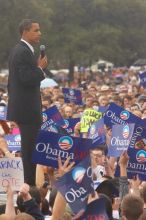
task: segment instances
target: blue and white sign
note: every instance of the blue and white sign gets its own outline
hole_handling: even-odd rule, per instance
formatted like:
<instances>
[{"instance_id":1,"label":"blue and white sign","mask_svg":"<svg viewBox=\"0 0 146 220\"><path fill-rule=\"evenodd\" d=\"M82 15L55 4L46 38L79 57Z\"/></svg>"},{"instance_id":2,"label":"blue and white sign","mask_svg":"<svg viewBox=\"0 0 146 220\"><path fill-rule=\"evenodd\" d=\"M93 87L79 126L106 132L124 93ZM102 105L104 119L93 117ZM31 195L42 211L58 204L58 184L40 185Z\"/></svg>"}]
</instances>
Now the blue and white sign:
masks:
<instances>
[{"instance_id":1,"label":"blue and white sign","mask_svg":"<svg viewBox=\"0 0 146 220\"><path fill-rule=\"evenodd\" d=\"M12 134L8 135L5 135L5 138L8 145L8 149L11 151L20 151L21 149L21 135L20 134L14 135L10 135Z\"/></svg>"},{"instance_id":2,"label":"blue and white sign","mask_svg":"<svg viewBox=\"0 0 146 220\"><path fill-rule=\"evenodd\" d=\"M41 126L41 130L47 130L51 125L55 123L60 126L65 126L65 124L64 120L59 111L57 107L55 105L51 107L50 108L43 112L42 113L43 122Z\"/></svg>"},{"instance_id":3,"label":"blue and white sign","mask_svg":"<svg viewBox=\"0 0 146 220\"><path fill-rule=\"evenodd\" d=\"M146 128L143 128L141 125L137 124L136 124L134 129L132 137L130 142L130 146L129 146L130 148L141 149L146 149Z\"/></svg>"},{"instance_id":4,"label":"blue and white sign","mask_svg":"<svg viewBox=\"0 0 146 220\"><path fill-rule=\"evenodd\" d=\"M129 160L127 168L127 174L129 179L134 178L132 177L138 175L141 180L145 181L146 179L146 150L142 150L132 149L129 148L128 152L129 158Z\"/></svg>"},{"instance_id":5,"label":"blue and white sign","mask_svg":"<svg viewBox=\"0 0 146 220\"><path fill-rule=\"evenodd\" d=\"M107 111L108 107L109 106L99 106L98 111L103 113Z\"/></svg>"},{"instance_id":6,"label":"blue and white sign","mask_svg":"<svg viewBox=\"0 0 146 220\"><path fill-rule=\"evenodd\" d=\"M67 119L64 119L65 124L66 125L62 127L67 131L67 133L71 135L72 134L74 133L74 128L76 124L80 121L80 118L71 118Z\"/></svg>"},{"instance_id":7,"label":"blue and white sign","mask_svg":"<svg viewBox=\"0 0 146 220\"><path fill-rule=\"evenodd\" d=\"M139 74L140 80L140 85L142 85L145 89L146 87L146 71L144 72Z\"/></svg>"},{"instance_id":8,"label":"blue and white sign","mask_svg":"<svg viewBox=\"0 0 146 220\"><path fill-rule=\"evenodd\" d=\"M125 125L129 123L132 123L139 124L144 127L146 126L146 125L145 121L140 118L137 116L126 110L120 106L116 105L115 103L111 103L109 106L109 107L104 116L104 122L107 126L111 128L112 126L113 125L118 124Z\"/></svg>"},{"instance_id":9,"label":"blue and white sign","mask_svg":"<svg viewBox=\"0 0 146 220\"><path fill-rule=\"evenodd\" d=\"M108 150L108 155L114 157L118 157L125 151L126 151L130 144L131 138L133 134L135 124L130 124L122 125L116 124L118 125L113 125L112 130L112 136L110 142L110 144Z\"/></svg>"},{"instance_id":10,"label":"blue and white sign","mask_svg":"<svg viewBox=\"0 0 146 220\"><path fill-rule=\"evenodd\" d=\"M69 172L67 173L63 176L57 181L54 184L64 197L74 213L75 214L85 210L87 205L87 195L93 192L92 172L90 157L88 156L77 165Z\"/></svg>"},{"instance_id":11,"label":"blue and white sign","mask_svg":"<svg viewBox=\"0 0 146 220\"><path fill-rule=\"evenodd\" d=\"M63 91L65 103L75 103L77 105L83 105L82 99L82 95L80 90L67 88L62 88L62 93Z\"/></svg>"},{"instance_id":12,"label":"blue and white sign","mask_svg":"<svg viewBox=\"0 0 146 220\"><path fill-rule=\"evenodd\" d=\"M128 152L129 160L127 166L127 175L128 179L132 179L138 175L139 179L143 181L145 181L146 179L146 150L140 150L132 148L128 148ZM117 165L115 173L115 176L118 177L120 176L120 168L118 164Z\"/></svg>"},{"instance_id":13,"label":"blue and white sign","mask_svg":"<svg viewBox=\"0 0 146 220\"><path fill-rule=\"evenodd\" d=\"M7 112L7 107L5 106L0 106L0 120L4 120L5 121L6 120Z\"/></svg>"},{"instance_id":14,"label":"blue and white sign","mask_svg":"<svg viewBox=\"0 0 146 220\"><path fill-rule=\"evenodd\" d=\"M68 135L65 135L52 132L45 131L41 130L39 134L37 140L37 142L33 156L33 162L36 163L44 165L51 166L57 168L58 166L58 157L62 157L61 158L63 162L69 157L70 157L71 161L75 161L76 165L77 164L84 158L88 155L89 155L89 149L90 149L92 145L92 141L89 139L84 138L72 137Z\"/></svg>"},{"instance_id":15,"label":"blue and white sign","mask_svg":"<svg viewBox=\"0 0 146 220\"><path fill-rule=\"evenodd\" d=\"M106 136L104 126L104 121L102 117L101 119L100 119L92 124L90 128L89 129L88 134L88 138L92 139L92 145L93 147L97 147L98 145L103 144L106 142Z\"/></svg>"}]
</instances>

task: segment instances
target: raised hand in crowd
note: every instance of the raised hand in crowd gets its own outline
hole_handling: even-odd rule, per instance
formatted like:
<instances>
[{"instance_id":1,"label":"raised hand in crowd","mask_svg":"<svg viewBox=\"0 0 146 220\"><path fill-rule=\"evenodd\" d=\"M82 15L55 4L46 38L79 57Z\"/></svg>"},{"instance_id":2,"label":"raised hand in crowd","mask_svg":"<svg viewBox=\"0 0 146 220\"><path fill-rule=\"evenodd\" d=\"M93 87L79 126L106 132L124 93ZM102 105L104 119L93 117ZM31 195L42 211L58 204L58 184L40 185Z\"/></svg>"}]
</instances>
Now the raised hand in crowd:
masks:
<instances>
[{"instance_id":1,"label":"raised hand in crowd","mask_svg":"<svg viewBox=\"0 0 146 220\"><path fill-rule=\"evenodd\" d=\"M11 187L12 186L8 185L6 190L7 194L7 201L6 205L5 214L11 218L12 219L14 219L15 215L16 217L15 210L13 203L13 200L14 192Z\"/></svg>"},{"instance_id":2,"label":"raised hand in crowd","mask_svg":"<svg viewBox=\"0 0 146 220\"><path fill-rule=\"evenodd\" d=\"M6 140L2 137L0 137L0 150L2 151L4 155L2 155L8 157L12 158L15 156L11 153L10 152L8 149L8 146Z\"/></svg>"},{"instance_id":3,"label":"raised hand in crowd","mask_svg":"<svg viewBox=\"0 0 146 220\"><path fill-rule=\"evenodd\" d=\"M19 193L22 197L24 202L25 201L28 201L32 199L32 198L29 192L30 188L30 186L28 184L24 183L20 189Z\"/></svg>"},{"instance_id":4,"label":"raised hand in crowd","mask_svg":"<svg viewBox=\"0 0 146 220\"><path fill-rule=\"evenodd\" d=\"M130 192L135 194L140 195L140 193L139 189L142 182L139 178L139 177L137 174L136 177L135 175L131 181L130 180L131 185L131 189Z\"/></svg>"},{"instance_id":5,"label":"raised hand in crowd","mask_svg":"<svg viewBox=\"0 0 146 220\"><path fill-rule=\"evenodd\" d=\"M24 183L20 189L19 195L22 197L23 201L23 206L26 213L31 215L32 216L37 220L44 220L44 216L42 214L40 210L40 208L36 202L32 197L29 192L30 187L29 186L28 184Z\"/></svg>"},{"instance_id":6,"label":"raised hand in crowd","mask_svg":"<svg viewBox=\"0 0 146 220\"><path fill-rule=\"evenodd\" d=\"M122 177L123 176L127 176L127 166L129 158L129 157L126 151L124 151L122 155L121 155L119 160L120 172L120 176Z\"/></svg>"},{"instance_id":7,"label":"raised hand in crowd","mask_svg":"<svg viewBox=\"0 0 146 220\"><path fill-rule=\"evenodd\" d=\"M120 156L119 162L120 170L119 186L119 191L121 201L125 195L128 194L129 190L129 183L127 177L127 166L129 158L129 157L126 151Z\"/></svg>"},{"instance_id":8,"label":"raised hand in crowd","mask_svg":"<svg viewBox=\"0 0 146 220\"><path fill-rule=\"evenodd\" d=\"M53 209L51 220L59 220L64 214L66 205L66 201L62 194L58 191L56 196L54 204ZM57 173L56 177L59 178L68 172L72 169L75 163L73 162L72 161L69 165L70 157L68 157L66 161L65 161L63 165L60 157L58 159L58 175Z\"/></svg>"},{"instance_id":9,"label":"raised hand in crowd","mask_svg":"<svg viewBox=\"0 0 146 220\"><path fill-rule=\"evenodd\" d=\"M75 125L74 130L74 136L79 137L80 135L80 130L81 122L79 122Z\"/></svg>"},{"instance_id":10,"label":"raised hand in crowd","mask_svg":"<svg viewBox=\"0 0 146 220\"><path fill-rule=\"evenodd\" d=\"M114 177L114 175L112 167L111 167L109 159L106 157L105 158L104 165L106 173L107 176Z\"/></svg>"},{"instance_id":11,"label":"raised hand in crowd","mask_svg":"<svg viewBox=\"0 0 146 220\"><path fill-rule=\"evenodd\" d=\"M56 175L57 179L58 178L62 176L66 173L70 171L73 167L75 163L76 162L71 162L69 165L70 157L68 157L64 163L63 165L61 158L59 156L58 161L58 173Z\"/></svg>"},{"instance_id":12,"label":"raised hand in crowd","mask_svg":"<svg viewBox=\"0 0 146 220\"><path fill-rule=\"evenodd\" d=\"M7 199L5 211L5 214L0 215L0 219L3 220L14 220L16 215L15 213L15 209L13 203L13 197L14 193L10 185L8 185L6 189L7 195Z\"/></svg>"}]
</instances>

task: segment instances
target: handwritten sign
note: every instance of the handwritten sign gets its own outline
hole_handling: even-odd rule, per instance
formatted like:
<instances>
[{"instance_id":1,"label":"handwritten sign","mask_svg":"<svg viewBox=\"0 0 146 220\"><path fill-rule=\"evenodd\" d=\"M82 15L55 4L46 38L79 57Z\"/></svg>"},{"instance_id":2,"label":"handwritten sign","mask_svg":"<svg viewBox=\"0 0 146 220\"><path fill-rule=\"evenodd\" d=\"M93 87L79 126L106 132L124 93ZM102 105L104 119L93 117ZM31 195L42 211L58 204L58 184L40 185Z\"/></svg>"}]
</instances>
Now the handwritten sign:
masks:
<instances>
[{"instance_id":1,"label":"handwritten sign","mask_svg":"<svg viewBox=\"0 0 146 220\"><path fill-rule=\"evenodd\" d=\"M97 121L102 117L102 113L95 110L91 108L87 109L85 109L85 112L84 110L81 120L81 127L80 132L85 133L83 132L88 132L89 127L96 121Z\"/></svg>"},{"instance_id":2,"label":"handwritten sign","mask_svg":"<svg viewBox=\"0 0 146 220\"><path fill-rule=\"evenodd\" d=\"M14 158L0 158L0 192L6 191L5 190L5 188L9 185L11 186L13 190L18 191L20 190L20 188L24 182L24 177L23 170L22 159L18 157Z\"/></svg>"}]
</instances>

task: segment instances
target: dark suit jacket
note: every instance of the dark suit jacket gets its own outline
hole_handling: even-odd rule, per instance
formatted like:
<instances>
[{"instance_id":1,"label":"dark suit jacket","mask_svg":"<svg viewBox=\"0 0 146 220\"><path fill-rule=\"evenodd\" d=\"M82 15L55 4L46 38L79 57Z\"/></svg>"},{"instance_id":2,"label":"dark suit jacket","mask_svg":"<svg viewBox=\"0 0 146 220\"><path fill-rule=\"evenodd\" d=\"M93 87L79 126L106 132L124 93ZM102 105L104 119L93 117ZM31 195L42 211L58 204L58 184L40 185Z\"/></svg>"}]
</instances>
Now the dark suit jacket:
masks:
<instances>
[{"instance_id":1,"label":"dark suit jacket","mask_svg":"<svg viewBox=\"0 0 146 220\"><path fill-rule=\"evenodd\" d=\"M9 67L8 90L8 97L9 95L8 105L7 118L8 120L17 122L19 124L40 124L41 122L41 105L40 86L40 82L44 79L44 75L42 70L39 68L37 66L36 60L34 55L30 49L24 42L20 41L11 52L9 60Z\"/></svg>"}]
</instances>

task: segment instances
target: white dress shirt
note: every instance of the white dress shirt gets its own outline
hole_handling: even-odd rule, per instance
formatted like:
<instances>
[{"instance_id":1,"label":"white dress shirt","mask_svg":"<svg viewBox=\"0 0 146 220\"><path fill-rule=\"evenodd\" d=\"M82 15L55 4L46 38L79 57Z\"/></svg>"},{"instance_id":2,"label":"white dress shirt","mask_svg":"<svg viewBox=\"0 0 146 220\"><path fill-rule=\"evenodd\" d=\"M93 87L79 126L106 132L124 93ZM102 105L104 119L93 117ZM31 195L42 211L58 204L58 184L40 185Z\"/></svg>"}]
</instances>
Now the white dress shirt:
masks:
<instances>
[{"instance_id":1,"label":"white dress shirt","mask_svg":"<svg viewBox=\"0 0 146 220\"><path fill-rule=\"evenodd\" d=\"M32 45L23 39L20 40L23 42L29 47L33 54L34 54L34 49Z\"/></svg>"}]
</instances>

